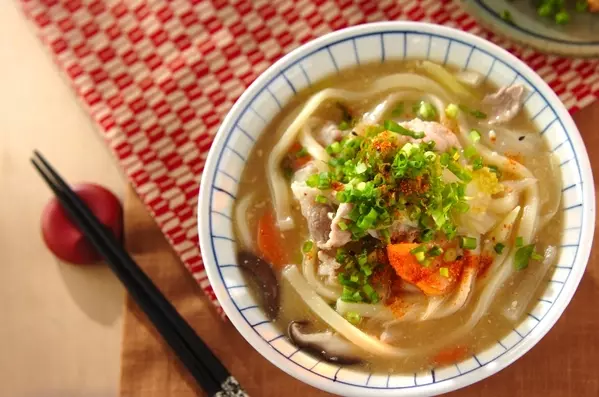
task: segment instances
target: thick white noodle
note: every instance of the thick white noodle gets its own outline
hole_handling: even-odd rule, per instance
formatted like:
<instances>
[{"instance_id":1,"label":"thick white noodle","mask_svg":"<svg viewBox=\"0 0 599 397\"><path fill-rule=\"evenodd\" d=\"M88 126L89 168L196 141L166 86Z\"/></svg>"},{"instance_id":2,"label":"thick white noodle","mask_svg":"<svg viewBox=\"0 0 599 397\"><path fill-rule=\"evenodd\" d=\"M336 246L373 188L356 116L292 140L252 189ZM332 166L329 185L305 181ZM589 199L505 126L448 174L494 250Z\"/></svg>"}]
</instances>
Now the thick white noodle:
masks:
<instances>
[{"instance_id":1,"label":"thick white noodle","mask_svg":"<svg viewBox=\"0 0 599 397\"><path fill-rule=\"evenodd\" d=\"M381 121L384 115L388 113L393 105L402 100L420 100L429 102L435 106L439 113L442 121L446 118L444 110L446 107L445 101L436 95L415 91L404 91L402 92L394 93L387 96L383 101L379 103L370 111L364 114L361 120L355 128L358 133L362 132L363 128L368 125L379 124Z\"/></svg>"},{"instance_id":2,"label":"thick white noodle","mask_svg":"<svg viewBox=\"0 0 599 397\"><path fill-rule=\"evenodd\" d=\"M313 136L311 132L310 124L308 122L302 129L299 135L299 141L302 146L306 148L307 152L315 159L317 160L317 167L321 168L320 165L322 164L326 165L330 158L324 147L319 144Z\"/></svg>"},{"instance_id":3,"label":"thick white noodle","mask_svg":"<svg viewBox=\"0 0 599 397\"><path fill-rule=\"evenodd\" d=\"M444 97L446 96L444 89L437 83L431 79L411 73L401 73L383 77L374 81L370 89L358 92L328 88L321 91L311 97L306 103L296 117L284 131L278 142L274 146L267 160L266 174L278 225L281 230L289 230L295 225L291 213L291 199L289 190L286 184L286 180L280 165L284 157L291 147L300 131L314 112L325 102L331 100L338 100L354 102L379 94L403 88L422 91Z\"/></svg>"},{"instance_id":4,"label":"thick white noodle","mask_svg":"<svg viewBox=\"0 0 599 397\"><path fill-rule=\"evenodd\" d=\"M339 298L336 303L336 312L343 316L347 313L351 312L359 314L362 318L369 318L376 317L382 321L392 319L394 314L384 305L380 303L378 304L357 303L351 302L345 302Z\"/></svg>"},{"instance_id":5,"label":"thick white noodle","mask_svg":"<svg viewBox=\"0 0 599 397\"><path fill-rule=\"evenodd\" d=\"M238 234L240 238L240 242L244 248L255 252L253 237L249 227L249 223L247 217L250 212L249 208L255 196L255 191L238 200L235 210L235 226L237 229Z\"/></svg>"},{"instance_id":6,"label":"thick white noodle","mask_svg":"<svg viewBox=\"0 0 599 397\"><path fill-rule=\"evenodd\" d=\"M327 286L322 282L317 274L316 268L317 252L316 244L313 244L313 247L310 252L304 254L302 265L302 272L307 282L321 297L329 302L335 302L341 294L341 288L334 286Z\"/></svg>"}]
</instances>

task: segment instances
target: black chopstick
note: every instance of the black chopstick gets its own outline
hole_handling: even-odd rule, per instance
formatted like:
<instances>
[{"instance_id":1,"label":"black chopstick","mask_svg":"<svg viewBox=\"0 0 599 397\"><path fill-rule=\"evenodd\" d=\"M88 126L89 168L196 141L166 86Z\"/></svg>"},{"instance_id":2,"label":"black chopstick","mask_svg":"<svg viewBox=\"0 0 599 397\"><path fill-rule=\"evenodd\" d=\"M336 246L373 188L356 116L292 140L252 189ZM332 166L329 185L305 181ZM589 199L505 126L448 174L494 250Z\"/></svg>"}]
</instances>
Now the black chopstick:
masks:
<instances>
[{"instance_id":1,"label":"black chopstick","mask_svg":"<svg viewBox=\"0 0 599 397\"><path fill-rule=\"evenodd\" d=\"M82 231L107 262L113 271L125 286L135 301L146 314L192 375L209 395L230 396L242 396L246 395L237 382L169 302L123 248L108 229L104 227L86 205L70 188L67 184L39 152L35 151L31 161L42 177L52 190L74 222Z\"/></svg>"}]
</instances>

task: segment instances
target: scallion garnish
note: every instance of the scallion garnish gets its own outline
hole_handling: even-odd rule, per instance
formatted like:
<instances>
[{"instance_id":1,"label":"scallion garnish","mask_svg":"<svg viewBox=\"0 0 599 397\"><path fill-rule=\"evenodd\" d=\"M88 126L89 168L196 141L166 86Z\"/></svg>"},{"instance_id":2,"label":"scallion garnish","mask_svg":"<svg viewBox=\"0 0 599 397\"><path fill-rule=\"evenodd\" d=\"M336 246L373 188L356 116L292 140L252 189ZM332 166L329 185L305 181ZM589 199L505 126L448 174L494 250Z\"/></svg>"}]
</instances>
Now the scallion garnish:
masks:
<instances>
[{"instance_id":1,"label":"scallion garnish","mask_svg":"<svg viewBox=\"0 0 599 397\"><path fill-rule=\"evenodd\" d=\"M307 240L302 246L302 251L303 253L307 253L311 251L313 247L313 243L311 240Z\"/></svg>"},{"instance_id":2,"label":"scallion garnish","mask_svg":"<svg viewBox=\"0 0 599 397\"><path fill-rule=\"evenodd\" d=\"M345 231L348 229L348 225L343 221L339 221L338 224L337 224L340 230Z\"/></svg>"},{"instance_id":3,"label":"scallion garnish","mask_svg":"<svg viewBox=\"0 0 599 397\"><path fill-rule=\"evenodd\" d=\"M431 229L426 229L426 230L422 232L421 237L422 242L429 242L433 240L435 236L435 232Z\"/></svg>"},{"instance_id":4,"label":"scallion garnish","mask_svg":"<svg viewBox=\"0 0 599 397\"><path fill-rule=\"evenodd\" d=\"M451 103L446 107L445 112L446 116L450 118L450 119L454 119L457 118L459 111L459 107L455 104Z\"/></svg>"},{"instance_id":5,"label":"scallion garnish","mask_svg":"<svg viewBox=\"0 0 599 397\"><path fill-rule=\"evenodd\" d=\"M477 155L478 153L475 147L473 146L469 146L464 149L464 156L468 159L469 159Z\"/></svg>"},{"instance_id":6,"label":"scallion garnish","mask_svg":"<svg viewBox=\"0 0 599 397\"><path fill-rule=\"evenodd\" d=\"M439 256L443 253L443 249L440 247L435 245L428 250L427 255L427 256L431 257L435 257Z\"/></svg>"},{"instance_id":7,"label":"scallion garnish","mask_svg":"<svg viewBox=\"0 0 599 397\"><path fill-rule=\"evenodd\" d=\"M495 252L498 254L502 254L503 251L505 247L506 246L502 243L497 243L494 247Z\"/></svg>"},{"instance_id":8,"label":"scallion garnish","mask_svg":"<svg viewBox=\"0 0 599 397\"><path fill-rule=\"evenodd\" d=\"M437 112L435 108L431 103L423 101L422 101L417 105L417 109L416 113L418 117L424 120L429 121L435 120L437 117Z\"/></svg>"},{"instance_id":9,"label":"scallion garnish","mask_svg":"<svg viewBox=\"0 0 599 397\"><path fill-rule=\"evenodd\" d=\"M522 270L528 267L529 262L534 251L534 244L530 244L528 245L522 246L516 251L514 259L514 265L517 270Z\"/></svg>"},{"instance_id":10,"label":"scallion garnish","mask_svg":"<svg viewBox=\"0 0 599 397\"><path fill-rule=\"evenodd\" d=\"M477 157L473 160L472 165L473 170L475 171L479 170L483 168L483 161L481 157Z\"/></svg>"},{"instance_id":11,"label":"scallion garnish","mask_svg":"<svg viewBox=\"0 0 599 397\"><path fill-rule=\"evenodd\" d=\"M386 130L406 136L409 136L415 139L420 139L425 136L424 132L418 132L407 129L399 124L392 120L384 120L384 126Z\"/></svg>"},{"instance_id":12,"label":"scallion garnish","mask_svg":"<svg viewBox=\"0 0 599 397\"><path fill-rule=\"evenodd\" d=\"M477 239L474 237L461 236L459 241L461 249L462 248L471 250L476 249L477 245Z\"/></svg>"},{"instance_id":13,"label":"scallion garnish","mask_svg":"<svg viewBox=\"0 0 599 397\"><path fill-rule=\"evenodd\" d=\"M536 252L533 252L531 256L531 260L532 259L536 261L540 261L544 259L544 257L540 254Z\"/></svg>"},{"instance_id":14,"label":"scallion garnish","mask_svg":"<svg viewBox=\"0 0 599 397\"><path fill-rule=\"evenodd\" d=\"M328 201L327 198L323 195L318 195L315 197L315 201L321 204L325 204L329 202Z\"/></svg>"},{"instance_id":15,"label":"scallion garnish","mask_svg":"<svg viewBox=\"0 0 599 397\"><path fill-rule=\"evenodd\" d=\"M347 321L354 325L358 325L361 321L361 315L356 312L350 311L344 314Z\"/></svg>"},{"instance_id":16,"label":"scallion garnish","mask_svg":"<svg viewBox=\"0 0 599 397\"><path fill-rule=\"evenodd\" d=\"M476 144L477 143L480 141L481 137L481 135L479 131L475 129L472 129L469 134L469 137L472 142Z\"/></svg>"},{"instance_id":17,"label":"scallion garnish","mask_svg":"<svg viewBox=\"0 0 599 397\"><path fill-rule=\"evenodd\" d=\"M447 278L449 277L449 269L446 267L441 267L439 270L440 275Z\"/></svg>"},{"instance_id":18,"label":"scallion garnish","mask_svg":"<svg viewBox=\"0 0 599 397\"><path fill-rule=\"evenodd\" d=\"M466 113L467 113L476 118L481 119L486 119L487 115L483 112L478 110L475 110L471 109L465 105L461 104L457 106L460 107L458 108Z\"/></svg>"},{"instance_id":19,"label":"scallion garnish","mask_svg":"<svg viewBox=\"0 0 599 397\"><path fill-rule=\"evenodd\" d=\"M523 241L523 237L519 236L517 238L516 236L515 242L515 246L518 247L522 247L524 243Z\"/></svg>"}]
</instances>

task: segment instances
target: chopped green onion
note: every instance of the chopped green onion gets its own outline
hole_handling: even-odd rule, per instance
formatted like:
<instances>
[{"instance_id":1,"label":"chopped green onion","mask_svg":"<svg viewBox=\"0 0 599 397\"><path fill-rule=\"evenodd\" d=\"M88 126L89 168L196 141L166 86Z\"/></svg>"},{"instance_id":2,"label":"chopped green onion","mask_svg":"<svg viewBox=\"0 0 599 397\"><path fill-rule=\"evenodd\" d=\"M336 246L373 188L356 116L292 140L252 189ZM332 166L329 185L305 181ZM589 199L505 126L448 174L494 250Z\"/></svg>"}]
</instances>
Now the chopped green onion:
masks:
<instances>
[{"instance_id":1,"label":"chopped green onion","mask_svg":"<svg viewBox=\"0 0 599 397\"><path fill-rule=\"evenodd\" d=\"M443 253L443 249L441 247L437 246L433 246L428 250L427 255L430 257L435 257L439 256Z\"/></svg>"},{"instance_id":2,"label":"chopped green onion","mask_svg":"<svg viewBox=\"0 0 599 397\"><path fill-rule=\"evenodd\" d=\"M577 0L576 3L575 8L577 12L586 12L588 8L588 4L589 5L586 0Z\"/></svg>"},{"instance_id":3,"label":"chopped green onion","mask_svg":"<svg viewBox=\"0 0 599 397\"><path fill-rule=\"evenodd\" d=\"M346 254L344 249L342 248L337 248L336 254L336 258L335 256L336 261L340 263L344 262L346 258Z\"/></svg>"},{"instance_id":4,"label":"chopped green onion","mask_svg":"<svg viewBox=\"0 0 599 397\"><path fill-rule=\"evenodd\" d=\"M505 247L506 246L502 243L497 243L494 247L495 252L498 254L502 254L503 251Z\"/></svg>"},{"instance_id":5,"label":"chopped green onion","mask_svg":"<svg viewBox=\"0 0 599 397\"><path fill-rule=\"evenodd\" d=\"M378 214L374 208L371 208L369 212L358 221L357 225L360 229L365 230L370 229L378 218Z\"/></svg>"},{"instance_id":6,"label":"chopped green onion","mask_svg":"<svg viewBox=\"0 0 599 397\"><path fill-rule=\"evenodd\" d=\"M475 147L473 146L469 146L464 149L464 156L468 159L469 159L477 155L478 153Z\"/></svg>"},{"instance_id":7,"label":"chopped green onion","mask_svg":"<svg viewBox=\"0 0 599 397\"><path fill-rule=\"evenodd\" d=\"M398 117L402 115L404 111L404 106L403 102L401 102L396 105L396 107L392 110L391 115L394 117Z\"/></svg>"},{"instance_id":8,"label":"chopped green onion","mask_svg":"<svg viewBox=\"0 0 599 397\"><path fill-rule=\"evenodd\" d=\"M427 229L421 234L421 238L422 242L429 242L433 240L435 236L435 232L433 230L429 229Z\"/></svg>"},{"instance_id":9,"label":"chopped green onion","mask_svg":"<svg viewBox=\"0 0 599 397\"><path fill-rule=\"evenodd\" d=\"M369 300L373 300L376 298L374 298L375 296L378 300L378 295L372 286L368 284L365 284L362 288L363 292L371 299Z\"/></svg>"},{"instance_id":10,"label":"chopped green onion","mask_svg":"<svg viewBox=\"0 0 599 397\"><path fill-rule=\"evenodd\" d=\"M568 23L570 20L570 16L568 12L564 10L560 10L555 16L555 19L556 23L560 25L564 25Z\"/></svg>"},{"instance_id":11,"label":"chopped green onion","mask_svg":"<svg viewBox=\"0 0 599 397\"><path fill-rule=\"evenodd\" d=\"M303 147L296 153L296 157L299 158L305 157L308 156L308 150L304 147Z\"/></svg>"},{"instance_id":12,"label":"chopped green onion","mask_svg":"<svg viewBox=\"0 0 599 397\"><path fill-rule=\"evenodd\" d=\"M481 135L479 131L475 129L472 129L469 134L469 136L470 140L474 143L478 143L480 141L481 137Z\"/></svg>"},{"instance_id":13,"label":"chopped green onion","mask_svg":"<svg viewBox=\"0 0 599 397\"><path fill-rule=\"evenodd\" d=\"M428 102L423 101L418 105L417 116L422 119L430 121L436 119L437 115L437 112L435 108L432 104Z\"/></svg>"},{"instance_id":14,"label":"chopped green onion","mask_svg":"<svg viewBox=\"0 0 599 397\"><path fill-rule=\"evenodd\" d=\"M473 160L473 165L472 163L473 169L474 171L479 170L483 168L483 161L481 157L479 156Z\"/></svg>"},{"instance_id":15,"label":"chopped green onion","mask_svg":"<svg viewBox=\"0 0 599 397\"><path fill-rule=\"evenodd\" d=\"M326 148L326 150L329 155L336 154L340 153L342 149L340 142L334 141L336 142L334 142Z\"/></svg>"},{"instance_id":16,"label":"chopped green onion","mask_svg":"<svg viewBox=\"0 0 599 397\"><path fill-rule=\"evenodd\" d=\"M537 252L533 252L531 256L532 259L536 261L540 261L544 259L544 257L538 253Z\"/></svg>"},{"instance_id":17,"label":"chopped green onion","mask_svg":"<svg viewBox=\"0 0 599 397\"><path fill-rule=\"evenodd\" d=\"M530 244L525 246L522 246L516 251L514 259L514 265L517 270L522 270L528 267L529 262L534 251L534 244Z\"/></svg>"},{"instance_id":18,"label":"chopped green onion","mask_svg":"<svg viewBox=\"0 0 599 397\"><path fill-rule=\"evenodd\" d=\"M491 165L486 166L488 167L491 172L495 173L498 179L501 177L501 172L498 168L497 166Z\"/></svg>"},{"instance_id":19,"label":"chopped green onion","mask_svg":"<svg viewBox=\"0 0 599 397\"><path fill-rule=\"evenodd\" d=\"M465 182L469 182L473 179L471 173L456 163L451 163L450 162L447 168L457 177L461 180Z\"/></svg>"},{"instance_id":20,"label":"chopped green onion","mask_svg":"<svg viewBox=\"0 0 599 397\"><path fill-rule=\"evenodd\" d=\"M310 175L306 180L306 185L310 187L314 187L318 186L319 180L319 174L312 174L314 175Z\"/></svg>"},{"instance_id":21,"label":"chopped green onion","mask_svg":"<svg viewBox=\"0 0 599 397\"><path fill-rule=\"evenodd\" d=\"M460 236L460 247L464 249L468 249L471 250L476 249L477 245L477 239L473 237Z\"/></svg>"},{"instance_id":22,"label":"chopped green onion","mask_svg":"<svg viewBox=\"0 0 599 397\"><path fill-rule=\"evenodd\" d=\"M537 11L539 15L543 17L547 17L551 16L554 12L554 6L551 1L550 3L546 2L539 6L537 10Z\"/></svg>"},{"instance_id":23,"label":"chopped green onion","mask_svg":"<svg viewBox=\"0 0 599 397\"><path fill-rule=\"evenodd\" d=\"M449 269L446 267L441 267L439 270L440 275L447 278L449 277Z\"/></svg>"},{"instance_id":24,"label":"chopped green onion","mask_svg":"<svg viewBox=\"0 0 599 397\"><path fill-rule=\"evenodd\" d=\"M367 169L367 165L365 164L366 163L360 162L356 165L355 170L356 174L363 174Z\"/></svg>"},{"instance_id":25,"label":"chopped green onion","mask_svg":"<svg viewBox=\"0 0 599 397\"><path fill-rule=\"evenodd\" d=\"M354 325L358 325L361 321L361 315L356 312L350 311L344 314L347 321Z\"/></svg>"},{"instance_id":26,"label":"chopped green onion","mask_svg":"<svg viewBox=\"0 0 599 397\"><path fill-rule=\"evenodd\" d=\"M503 10L501 14L501 18L507 22L509 23L513 23L513 19L511 14L509 10Z\"/></svg>"},{"instance_id":27,"label":"chopped green onion","mask_svg":"<svg viewBox=\"0 0 599 397\"><path fill-rule=\"evenodd\" d=\"M337 225L338 225L339 229L343 231L347 230L348 228L347 224L343 221L339 221Z\"/></svg>"},{"instance_id":28,"label":"chopped green onion","mask_svg":"<svg viewBox=\"0 0 599 397\"><path fill-rule=\"evenodd\" d=\"M410 253L414 255L418 253L423 253L425 252L427 248L426 245L422 244L416 247L411 250L410 249Z\"/></svg>"},{"instance_id":29,"label":"chopped green onion","mask_svg":"<svg viewBox=\"0 0 599 397\"><path fill-rule=\"evenodd\" d=\"M445 113L448 118L453 119L457 118L459 111L459 107L455 104L452 103L448 105L445 110Z\"/></svg>"},{"instance_id":30,"label":"chopped green onion","mask_svg":"<svg viewBox=\"0 0 599 397\"><path fill-rule=\"evenodd\" d=\"M423 263L426 259L426 254L423 252L418 252L414 254L415 257L418 262Z\"/></svg>"},{"instance_id":31,"label":"chopped green onion","mask_svg":"<svg viewBox=\"0 0 599 397\"><path fill-rule=\"evenodd\" d=\"M524 239L520 236L518 236L517 238L516 236L515 242L515 246L518 247L522 247L524 243L523 240Z\"/></svg>"},{"instance_id":32,"label":"chopped green onion","mask_svg":"<svg viewBox=\"0 0 599 397\"><path fill-rule=\"evenodd\" d=\"M338 126L339 130L344 131L349 129L350 127L349 122L345 120L342 120L339 124Z\"/></svg>"},{"instance_id":33,"label":"chopped green onion","mask_svg":"<svg viewBox=\"0 0 599 397\"><path fill-rule=\"evenodd\" d=\"M393 120L384 120L384 126L386 130L397 133L401 135L409 136L415 139L420 139L425 136L424 132L416 132L405 128L401 126Z\"/></svg>"},{"instance_id":34,"label":"chopped green onion","mask_svg":"<svg viewBox=\"0 0 599 397\"><path fill-rule=\"evenodd\" d=\"M326 204L328 201L326 197L322 195L318 195L315 197L315 201L322 204Z\"/></svg>"},{"instance_id":35,"label":"chopped green onion","mask_svg":"<svg viewBox=\"0 0 599 397\"><path fill-rule=\"evenodd\" d=\"M448 249L447 249L443 257L443 260L446 262L454 262L457 258L457 250L454 248L450 248Z\"/></svg>"},{"instance_id":36,"label":"chopped green onion","mask_svg":"<svg viewBox=\"0 0 599 397\"><path fill-rule=\"evenodd\" d=\"M318 189L323 190L325 190L330 188L330 184L331 182L329 174L326 172L321 172L318 176L318 181L317 185Z\"/></svg>"},{"instance_id":37,"label":"chopped green onion","mask_svg":"<svg viewBox=\"0 0 599 397\"><path fill-rule=\"evenodd\" d=\"M367 262L368 261L367 254L365 251L358 256L358 264L361 266L365 265Z\"/></svg>"},{"instance_id":38,"label":"chopped green onion","mask_svg":"<svg viewBox=\"0 0 599 397\"><path fill-rule=\"evenodd\" d=\"M462 105L458 105L460 110L464 111L464 112L469 114L474 117L480 119L486 119L488 115L481 111L471 109L465 105L460 104Z\"/></svg>"},{"instance_id":39,"label":"chopped green onion","mask_svg":"<svg viewBox=\"0 0 599 397\"><path fill-rule=\"evenodd\" d=\"M302 250L303 253L307 253L311 251L313 247L313 243L310 239L303 243Z\"/></svg>"}]
</instances>

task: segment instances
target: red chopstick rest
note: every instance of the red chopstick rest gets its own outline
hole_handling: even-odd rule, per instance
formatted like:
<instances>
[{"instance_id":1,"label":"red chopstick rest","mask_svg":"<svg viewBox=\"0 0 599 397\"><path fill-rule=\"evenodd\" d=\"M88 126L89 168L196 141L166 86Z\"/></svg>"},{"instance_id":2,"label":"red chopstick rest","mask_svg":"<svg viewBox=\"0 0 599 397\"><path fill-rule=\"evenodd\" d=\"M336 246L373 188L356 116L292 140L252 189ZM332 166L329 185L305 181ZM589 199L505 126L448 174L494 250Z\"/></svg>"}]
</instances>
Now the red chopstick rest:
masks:
<instances>
[{"instance_id":1,"label":"red chopstick rest","mask_svg":"<svg viewBox=\"0 0 599 397\"><path fill-rule=\"evenodd\" d=\"M82 232L73 224L57 199L53 197L47 204L43 212L41 221L42 233L45 244L52 253L61 260L74 264L90 264L99 260L100 256L89 242ZM99 185L87 183L73 185L72 189L87 205L100 221L104 225L110 229L120 241L123 228L122 215L122 207L116 196L110 191Z\"/></svg>"}]
</instances>

